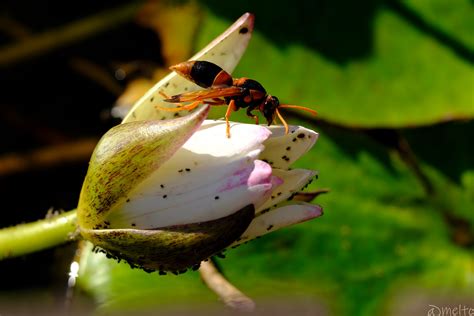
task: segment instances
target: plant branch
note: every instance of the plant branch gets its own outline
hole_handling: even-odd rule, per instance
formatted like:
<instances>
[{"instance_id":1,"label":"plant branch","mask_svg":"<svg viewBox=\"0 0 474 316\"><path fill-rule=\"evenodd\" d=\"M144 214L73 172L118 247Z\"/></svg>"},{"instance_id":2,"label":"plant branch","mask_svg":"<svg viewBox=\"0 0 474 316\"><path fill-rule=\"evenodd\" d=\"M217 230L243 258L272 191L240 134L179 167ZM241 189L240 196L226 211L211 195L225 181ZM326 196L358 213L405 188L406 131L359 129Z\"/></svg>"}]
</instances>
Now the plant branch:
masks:
<instances>
[{"instance_id":1,"label":"plant branch","mask_svg":"<svg viewBox=\"0 0 474 316\"><path fill-rule=\"evenodd\" d=\"M88 60L84 58L76 57L71 59L69 63L72 68L79 73L104 88L111 93L116 97L120 96L123 92L124 88L120 85L114 77L106 71L103 67Z\"/></svg>"},{"instance_id":2,"label":"plant branch","mask_svg":"<svg viewBox=\"0 0 474 316\"><path fill-rule=\"evenodd\" d=\"M38 35L33 35L19 42L4 46L0 50L0 67L8 66L34 56L40 55L59 47L91 36L110 29L133 18L139 7L137 3L133 2L124 6L91 16L84 19L59 28L60 29L50 30Z\"/></svg>"},{"instance_id":3,"label":"plant branch","mask_svg":"<svg viewBox=\"0 0 474 316\"><path fill-rule=\"evenodd\" d=\"M26 154L8 154L0 157L0 176L4 176L32 169L49 167L63 163L79 161L87 161L90 157L99 139L91 138L85 138L74 141L68 143L49 146L41 148Z\"/></svg>"},{"instance_id":4,"label":"plant branch","mask_svg":"<svg viewBox=\"0 0 474 316\"><path fill-rule=\"evenodd\" d=\"M76 210L72 210L58 215L54 215L32 223L20 224L16 226L0 229L0 260L6 259L31 253L42 250L68 242L75 239L76 225Z\"/></svg>"},{"instance_id":5,"label":"plant branch","mask_svg":"<svg viewBox=\"0 0 474 316\"><path fill-rule=\"evenodd\" d=\"M212 291L216 293L219 297L225 304L233 309L240 311L250 312L255 309L255 303L223 277L223 275L219 272L214 264L210 260L201 262L201 265L199 269L200 274L203 281Z\"/></svg>"}]
</instances>

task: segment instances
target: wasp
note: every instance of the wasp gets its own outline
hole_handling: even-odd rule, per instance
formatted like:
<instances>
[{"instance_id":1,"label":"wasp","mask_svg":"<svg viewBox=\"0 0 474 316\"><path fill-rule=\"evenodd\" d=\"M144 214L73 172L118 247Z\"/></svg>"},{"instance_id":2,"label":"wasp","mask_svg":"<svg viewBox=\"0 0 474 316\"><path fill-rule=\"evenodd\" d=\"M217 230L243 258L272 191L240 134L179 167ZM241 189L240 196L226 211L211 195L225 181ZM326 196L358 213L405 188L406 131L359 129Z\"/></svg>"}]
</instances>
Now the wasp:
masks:
<instances>
[{"instance_id":1,"label":"wasp","mask_svg":"<svg viewBox=\"0 0 474 316\"><path fill-rule=\"evenodd\" d=\"M316 116L316 111L305 107L296 105L280 104L278 98L268 94L263 86L258 82L252 79L246 78L232 78L232 76L216 64L206 61L186 61L170 67L170 69L176 72L183 77L205 89L176 95L169 97L162 92L159 93L165 97L164 101L177 104L177 108L172 108L156 107L162 110L169 111L174 111L191 110L204 103L216 106L228 105L225 116L226 124L226 135L230 139L230 126L229 119L232 112L241 109L246 109L246 114L250 117L254 119L256 124L259 124L259 117L252 111L260 111L266 119L269 126L274 122L277 116L284 126L286 135L288 132L288 125L278 109L285 108L292 108L304 110Z\"/></svg>"}]
</instances>

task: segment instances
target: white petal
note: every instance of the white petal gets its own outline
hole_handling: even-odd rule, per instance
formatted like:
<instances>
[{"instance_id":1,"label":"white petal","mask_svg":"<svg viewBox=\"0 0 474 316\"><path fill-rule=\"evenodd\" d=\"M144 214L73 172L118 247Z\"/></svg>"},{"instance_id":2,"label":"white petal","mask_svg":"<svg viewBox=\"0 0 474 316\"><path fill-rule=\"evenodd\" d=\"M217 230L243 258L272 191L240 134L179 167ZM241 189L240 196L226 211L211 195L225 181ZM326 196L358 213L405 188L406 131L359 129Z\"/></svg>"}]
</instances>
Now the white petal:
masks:
<instances>
[{"instance_id":1,"label":"white petal","mask_svg":"<svg viewBox=\"0 0 474 316\"><path fill-rule=\"evenodd\" d=\"M254 125L238 125L233 131L234 135L230 139L225 136L225 123L205 121L203 125L175 154L172 158L163 164L160 168L138 187L136 191L144 195L152 195L163 186L168 190L165 194L176 192L183 192L207 183L211 183L253 164L253 162L263 149L262 142L269 137L270 133L266 128Z\"/></svg>"},{"instance_id":2,"label":"white petal","mask_svg":"<svg viewBox=\"0 0 474 316\"><path fill-rule=\"evenodd\" d=\"M236 246L240 244L284 227L292 225L306 221L322 215L322 209L320 206L302 202L298 204L292 204L279 207L256 217L251 223L247 229L242 235L238 241L234 242L231 246Z\"/></svg>"},{"instance_id":3,"label":"white petal","mask_svg":"<svg viewBox=\"0 0 474 316\"><path fill-rule=\"evenodd\" d=\"M315 143L319 135L318 133L300 126L290 126L290 131L286 135L283 126L270 126L269 128L272 133L271 137L264 142L265 149L259 157L259 159L266 161L274 168L287 169L294 162L311 148Z\"/></svg>"},{"instance_id":4,"label":"white petal","mask_svg":"<svg viewBox=\"0 0 474 316\"><path fill-rule=\"evenodd\" d=\"M189 60L204 60L212 62L220 66L230 74L235 68L246 49L252 34L254 22L254 15L246 13L223 33L198 53ZM159 93L162 92L169 96L202 88L173 72L160 81L145 94L133 107L122 122L127 122L139 120L166 119L173 118L175 114L179 116L186 115L189 111L173 112L165 112L154 107L157 105L167 107L176 107L163 101L163 96ZM242 28L247 31L241 32Z\"/></svg>"},{"instance_id":5,"label":"white petal","mask_svg":"<svg viewBox=\"0 0 474 316\"><path fill-rule=\"evenodd\" d=\"M233 135L230 139L225 136L225 122L205 122L204 126L187 141L180 150L147 180L137 191L147 192L151 189L152 195L154 188L159 188L163 185L171 191L175 185L179 187L179 191L183 192L206 183L211 183L220 179L226 174L230 174L252 164L263 149L262 142L269 137L270 133L266 128L260 126L240 124L234 128Z\"/></svg>"},{"instance_id":6,"label":"white petal","mask_svg":"<svg viewBox=\"0 0 474 316\"><path fill-rule=\"evenodd\" d=\"M124 203L120 209L109 217L112 227L130 227L133 223L136 228L153 228L166 226L214 219L228 215L249 204L261 205L268 197L273 184L257 186L258 183L250 183L250 189L246 181L250 181L249 174L255 167L255 163L270 176L271 172L270 166L262 162L253 162L263 149L262 142L270 136L270 132L263 126L239 124L233 127L233 134L230 139L225 136L225 122L206 121L199 131L195 133L175 155L144 181L129 195L128 202Z\"/></svg>"},{"instance_id":7,"label":"white petal","mask_svg":"<svg viewBox=\"0 0 474 316\"><path fill-rule=\"evenodd\" d=\"M299 191L305 187L313 178L317 173L317 172L310 170L301 169L285 170L277 169L273 169L273 175L283 180L283 183L272 191L271 197L260 207L256 211L257 214L264 210L269 208L291 197L295 193Z\"/></svg>"},{"instance_id":8,"label":"white petal","mask_svg":"<svg viewBox=\"0 0 474 316\"><path fill-rule=\"evenodd\" d=\"M272 170L269 165L261 161L248 161L245 157L230 165L225 166L216 169L210 177L205 175L197 176L185 171L164 185L147 192L135 192L120 210L114 211L108 218L111 227L129 228L133 227L145 229L208 221L229 215L250 204L260 205L267 199L272 189ZM198 177L200 181L192 181L194 185L190 185L187 179Z\"/></svg>"},{"instance_id":9,"label":"white petal","mask_svg":"<svg viewBox=\"0 0 474 316\"><path fill-rule=\"evenodd\" d=\"M226 157L241 156L253 149L263 149L262 145L272 134L266 127L252 124L243 124L231 122L231 137L227 139L226 132L226 125L224 121L205 120L198 131L184 144L183 148L198 154L204 154L219 157Z\"/></svg>"}]
</instances>

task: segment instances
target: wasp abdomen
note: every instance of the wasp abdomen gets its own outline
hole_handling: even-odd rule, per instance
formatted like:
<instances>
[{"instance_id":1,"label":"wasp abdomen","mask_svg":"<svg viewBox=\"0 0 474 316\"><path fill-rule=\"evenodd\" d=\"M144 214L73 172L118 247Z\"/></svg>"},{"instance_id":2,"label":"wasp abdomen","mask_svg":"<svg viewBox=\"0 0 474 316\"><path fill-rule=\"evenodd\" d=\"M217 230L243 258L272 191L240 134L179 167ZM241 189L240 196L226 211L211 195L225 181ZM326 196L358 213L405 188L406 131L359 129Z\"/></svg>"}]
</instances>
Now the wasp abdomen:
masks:
<instances>
[{"instance_id":1,"label":"wasp abdomen","mask_svg":"<svg viewBox=\"0 0 474 316\"><path fill-rule=\"evenodd\" d=\"M231 76L225 71L220 67L213 63L205 61L195 61L190 74L194 82L202 87L207 88L214 86L226 85L231 86L233 81Z\"/></svg>"},{"instance_id":2,"label":"wasp abdomen","mask_svg":"<svg viewBox=\"0 0 474 316\"><path fill-rule=\"evenodd\" d=\"M232 77L225 71L220 67L213 63L205 61L187 61L171 67L171 69L175 71L182 76L204 88L209 88L215 86L221 86L226 85L231 86L233 82Z\"/></svg>"}]
</instances>

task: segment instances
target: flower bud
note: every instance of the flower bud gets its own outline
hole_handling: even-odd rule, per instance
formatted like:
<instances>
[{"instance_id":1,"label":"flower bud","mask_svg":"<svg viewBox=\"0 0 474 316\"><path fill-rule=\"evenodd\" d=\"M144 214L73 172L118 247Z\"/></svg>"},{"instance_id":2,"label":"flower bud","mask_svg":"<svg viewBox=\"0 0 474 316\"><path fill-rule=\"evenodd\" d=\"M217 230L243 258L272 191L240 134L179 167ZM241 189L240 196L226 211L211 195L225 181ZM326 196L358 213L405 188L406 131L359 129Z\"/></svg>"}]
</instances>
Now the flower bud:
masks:
<instances>
[{"instance_id":1,"label":"flower bud","mask_svg":"<svg viewBox=\"0 0 474 316\"><path fill-rule=\"evenodd\" d=\"M78 207L78 220L81 234L85 238L106 251L110 256L126 260L132 265L141 267L147 270L154 270L178 272L197 265L233 242L246 230L254 216L254 208L252 204L244 205L235 211L232 205L230 214L213 219L190 222L189 218L170 215L141 223L140 218L135 222L124 223L118 219L121 215L137 212L128 205L136 201L143 190L149 189L146 180L153 177L156 171L177 152L202 123L210 107L204 107L191 115L168 121L139 121L118 125L105 134L94 151L83 186ZM149 210L143 210L143 205L138 206L140 212L159 212L160 201L153 200ZM243 179L251 178L255 181L255 172L249 172ZM186 202L186 207L190 209L197 206ZM165 184L174 179L158 179ZM236 187L238 183L226 183ZM176 177L181 177L180 172L176 172ZM171 213L176 210L170 207Z\"/></svg>"},{"instance_id":2,"label":"flower bud","mask_svg":"<svg viewBox=\"0 0 474 316\"><path fill-rule=\"evenodd\" d=\"M107 252L109 256L128 261L133 266L138 266L148 271L152 270L182 272L189 268L198 266L200 262L230 246L235 246L276 229L314 218L323 214L320 206L299 202L288 202L292 196L308 184L316 174L314 171L301 169L288 170L289 165L312 147L318 137L317 133L301 127L291 127L291 133L285 134L283 127L267 127L251 124L232 123L232 138L226 138L224 121L204 121L209 109L207 105L188 116L166 121L139 121L123 124L113 128L102 138L93 154L80 197L78 209L78 220L82 236Z\"/></svg>"}]
</instances>

